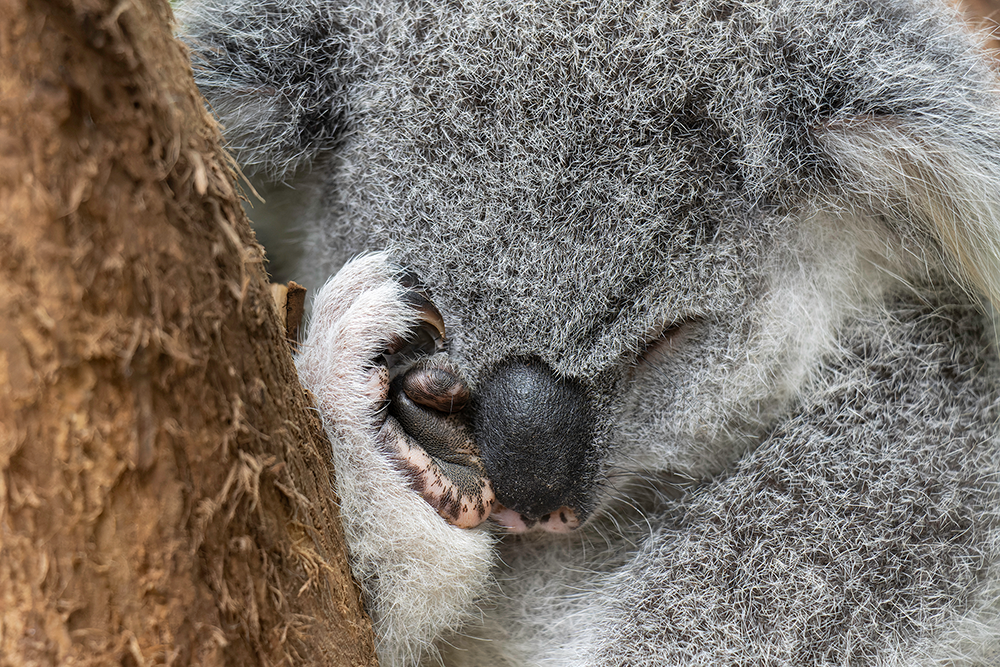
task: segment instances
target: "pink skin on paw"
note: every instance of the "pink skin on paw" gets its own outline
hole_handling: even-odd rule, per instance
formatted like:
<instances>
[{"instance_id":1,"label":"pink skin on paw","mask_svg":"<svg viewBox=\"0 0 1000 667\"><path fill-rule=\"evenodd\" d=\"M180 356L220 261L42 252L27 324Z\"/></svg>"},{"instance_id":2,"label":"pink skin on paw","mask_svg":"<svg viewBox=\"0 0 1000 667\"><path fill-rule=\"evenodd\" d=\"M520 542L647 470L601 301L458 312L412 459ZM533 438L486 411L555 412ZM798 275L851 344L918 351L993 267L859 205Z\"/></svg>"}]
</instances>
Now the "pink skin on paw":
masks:
<instances>
[{"instance_id":1,"label":"pink skin on paw","mask_svg":"<svg viewBox=\"0 0 1000 667\"><path fill-rule=\"evenodd\" d=\"M376 402L382 402L386 400L388 396L388 389L390 378L389 370L383 365L377 365L371 372L368 379L365 384L365 394L372 400Z\"/></svg>"},{"instance_id":2,"label":"pink skin on paw","mask_svg":"<svg viewBox=\"0 0 1000 667\"><path fill-rule=\"evenodd\" d=\"M393 455L401 471L405 473L411 486L448 522L460 528L472 528L481 524L491 514L495 500L492 484L484 473L475 445L464 421L459 414L468 400L468 388L443 357L423 360L404 372L393 382L387 396L389 400L389 414L379 435L384 445Z\"/></svg>"},{"instance_id":3,"label":"pink skin on paw","mask_svg":"<svg viewBox=\"0 0 1000 667\"><path fill-rule=\"evenodd\" d=\"M488 518L511 534L538 531L566 534L579 527L580 522L573 509L564 506L536 520L524 518L521 514L498 503L490 481L481 470L472 440L450 444L450 452L464 458L463 465L432 457L422 445L408 433L397 419L391 416L386 418L379 431L379 438L383 445L394 457L413 488L449 523L463 529L477 527ZM403 378L406 389L415 394L422 405L433 404L425 394L431 398L449 401L448 408L455 403L451 385L434 386L429 382L436 378L425 369ZM367 384L369 395L376 401L389 401L389 370L380 364L372 372ZM411 397L401 393L395 399L405 405ZM459 411L465 402L464 398L455 408ZM423 392L424 384L432 388Z\"/></svg>"},{"instance_id":4,"label":"pink skin on paw","mask_svg":"<svg viewBox=\"0 0 1000 667\"><path fill-rule=\"evenodd\" d=\"M463 529L479 526L488 518L511 533L522 533L537 530L565 534L579 527L580 521L572 509L564 506L537 519L530 519L497 503L491 481L486 477L474 442L464 423L456 414L462 411L469 399L469 388L445 358L439 358L418 364L407 370L403 363L396 369L397 356L403 359L409 354L440 352L445 334L443 321L439 312L423 293L408 291L405 299L419 314L424 324L409 337L390 339L382 363L376 365L366 383L366 392L374 400L390 407L377 435L382 446L394 457L412 487L449 523ZM401 373L398 387L393 380Z\"/></svg>"},{"instance_id":5,"label":"pink skin on paw","mask_svg":"<svg viewBox=\"0 0 1000 667\"><path fill-rule=\"evenodd\" d=\"M495 501L495 496L490 481L471 467L452 466L451 476L446 475L438 461L434 459L402 429L396 419L389 417L379 434L384 443L396 456L412 487L448 522L460 528L474 528L490 517Z\"/></svg>"}]
</instances>

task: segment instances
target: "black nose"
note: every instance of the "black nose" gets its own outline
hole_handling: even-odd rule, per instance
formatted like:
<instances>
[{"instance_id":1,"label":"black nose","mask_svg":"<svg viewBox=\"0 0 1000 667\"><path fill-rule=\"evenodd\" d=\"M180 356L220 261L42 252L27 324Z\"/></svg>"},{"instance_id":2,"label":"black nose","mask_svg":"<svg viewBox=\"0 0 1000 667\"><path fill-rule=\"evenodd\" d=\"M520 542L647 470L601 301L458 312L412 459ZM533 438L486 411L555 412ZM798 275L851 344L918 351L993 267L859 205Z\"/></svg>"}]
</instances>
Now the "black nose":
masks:
<instances>
[{"instance_id":1,"label":"black nose","mask_svg":"<svg viewBox=\"0 0 1000 667\"><path fill-rule=\"evenodd\" d=\"M518 359L499 364L479 386L475 403L475 436L486 470L500 503L528 517L538 518L562 507L580 507L587 505L594 477L593 466L588 460L592 447L592 413L583 387L573 380L560 378L542 361L531 359Z\"/></svg>"}]
</instances>

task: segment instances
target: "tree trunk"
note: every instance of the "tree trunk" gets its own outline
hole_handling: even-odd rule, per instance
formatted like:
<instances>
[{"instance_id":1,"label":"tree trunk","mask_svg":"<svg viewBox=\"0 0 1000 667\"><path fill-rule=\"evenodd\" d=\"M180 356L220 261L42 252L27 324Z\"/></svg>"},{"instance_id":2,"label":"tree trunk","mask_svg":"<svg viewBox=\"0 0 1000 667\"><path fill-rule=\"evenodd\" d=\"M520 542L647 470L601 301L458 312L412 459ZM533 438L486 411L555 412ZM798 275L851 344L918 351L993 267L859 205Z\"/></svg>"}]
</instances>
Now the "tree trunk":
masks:
<instances>
[{"instance_id":1,"label":"tree trunk","mask_svg":"<svg viewBox=\"0 0 1000 667\"><path fill-rule=\"evenodd\" d=\"M325 438L300 386L266 284L262 253L246 223L215 126L206 114L192 80L184 48L171 37L171 10L166 0L0 0L0 665L294 664L374 665L372 634L346 565Z\"/></svg>"}]
</instances>

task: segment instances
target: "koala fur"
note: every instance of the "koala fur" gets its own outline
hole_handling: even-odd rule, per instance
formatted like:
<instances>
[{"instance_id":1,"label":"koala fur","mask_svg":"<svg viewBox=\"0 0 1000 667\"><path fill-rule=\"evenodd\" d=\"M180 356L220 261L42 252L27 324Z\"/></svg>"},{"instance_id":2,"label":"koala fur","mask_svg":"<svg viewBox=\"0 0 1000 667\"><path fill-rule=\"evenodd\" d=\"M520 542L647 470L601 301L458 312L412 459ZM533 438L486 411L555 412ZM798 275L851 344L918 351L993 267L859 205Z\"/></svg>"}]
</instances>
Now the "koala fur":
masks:
<instances>
[{"instance_id":1,"label":"koala fur","mask_svg":"<svg viewBox=\"0 0 1000 667\"><path fill-rule=\"evenodd\" d=\"M1000 665L1000 446L1000 379L992 307L1000 302L1000 115L995 78L972 40L938 1L895 0L187 0L180 13L198 81L245 171L270 203L249 212L290 250L277 270L317 291L298 364L330 436L349 551L371 612L382 665ZM414 291L430 298L447 327L441 356L472 399L453 421L472 434L499 502L526 526L541 525L565 510L583 522L575 531L518 533L498 514L473 530L452 526L423 497L385 432L412 443L387 411L385 352L421 326ZM517 434L522 427L549 429L536 446Z\"/></svg>"}]
</instances>

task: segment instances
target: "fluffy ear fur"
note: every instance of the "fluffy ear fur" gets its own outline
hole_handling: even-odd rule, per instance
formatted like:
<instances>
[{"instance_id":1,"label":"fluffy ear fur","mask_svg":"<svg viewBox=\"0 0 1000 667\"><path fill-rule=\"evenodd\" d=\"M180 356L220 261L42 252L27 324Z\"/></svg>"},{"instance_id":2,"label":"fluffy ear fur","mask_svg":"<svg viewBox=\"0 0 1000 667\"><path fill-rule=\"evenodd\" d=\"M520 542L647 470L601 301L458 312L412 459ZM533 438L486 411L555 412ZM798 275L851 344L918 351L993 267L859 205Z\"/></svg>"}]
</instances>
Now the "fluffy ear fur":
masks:
<instances>
[{"instance_id":1,"label":"fluffy ear fur","mask_svg":"<svg viewBox=\"0 0 1000 667\"><path fill-rule=\"evenodd\" d=\"M193 54L193 65L198 84L224 128L228 145L247 174L261 174L267 181L278 182L292 178L297 170L307 169L318 156L335 148L345 130L347 109L345 89L358 68L350 54L349 38L343 26L340 4L316 0L286 0L263 3L244 0L209 0L181 3L176 12Z\"/></svg>"},{"instance_id":2,"label":"fluffy ear fur","mask_svg":"<svg viewBox=\"0 0 1000 667\"><path fill-rule=\"evenodd\" d=\"M969 111L970 117L960 124L943 121L935 125L908 122L906 118L880 117L842 120L826 125L819 139L848 173L844 181L850 184L846 189L876 212L893 221L912 221L913 228L902 232L933 240L943 252L943 262L957 280L986 305L1000 306L1000 184L1000 137L995 136L995 128L1000 126L1000 117L995 104ZM982 115L978 124L973 114Z\"/></svg>"}]
</instances>

